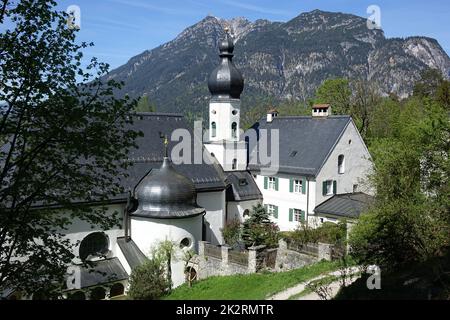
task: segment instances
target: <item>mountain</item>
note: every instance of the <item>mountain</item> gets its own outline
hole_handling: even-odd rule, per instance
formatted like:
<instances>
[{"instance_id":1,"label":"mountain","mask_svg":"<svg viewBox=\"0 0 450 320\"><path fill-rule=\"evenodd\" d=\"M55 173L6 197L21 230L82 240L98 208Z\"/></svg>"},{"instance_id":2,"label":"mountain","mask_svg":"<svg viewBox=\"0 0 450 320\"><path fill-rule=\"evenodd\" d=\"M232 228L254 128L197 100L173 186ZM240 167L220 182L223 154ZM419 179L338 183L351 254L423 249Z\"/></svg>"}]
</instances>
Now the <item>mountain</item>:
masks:
<instances>
[{"instance_id":1,"label":"mountain","mask_svg":"<svg viewBox=\"0 0 450 320\"><path fill-rule=\"evenodd\" d=\"M436 40L426 37L386 38L382 30L369 30L366 25L367 19L353 15L316 10L308 13L304 13L285 23L262 20L250 21L241 17L228 20L208 16L196 24L187 28L173 40L152 50L148 50L132 58L124 65L112 71L108 78L124 81L125 85L120 94L128 93L132 97L148 95L151 101L155 102L159 112L206 112L209 96L207 85L207 78L219 61L217 44L224 36L224 27L229 26L236 42L234 62L241 71L245 80L245 87L242 96L242 106L244 110L259 101L268 100L295 99L303 101L312 96L315 90L325 79L334 77L363 78L377 83L384 93L394 93L403 98L411 93L414 82L419 79L421 71L427 68L438 68L447 78L450 73L450 58Z\"/></svg>"}]
</instances>

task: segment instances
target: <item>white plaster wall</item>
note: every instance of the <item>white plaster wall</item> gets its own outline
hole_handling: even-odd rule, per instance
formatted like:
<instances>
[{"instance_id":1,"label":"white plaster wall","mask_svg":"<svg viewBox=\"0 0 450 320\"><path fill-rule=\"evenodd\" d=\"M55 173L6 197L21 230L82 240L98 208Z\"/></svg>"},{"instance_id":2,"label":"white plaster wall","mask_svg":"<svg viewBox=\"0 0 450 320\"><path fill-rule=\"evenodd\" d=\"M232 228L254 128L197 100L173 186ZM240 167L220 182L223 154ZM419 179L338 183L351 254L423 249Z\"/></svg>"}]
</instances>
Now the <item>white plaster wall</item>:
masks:
<instances>
[{"instance_id":1,"label":"white plaster wall","mask_svg":"<svg viewBox=\"0 0 450 320\"><path fill-rule=\"evenodd\" d=\"M72 223L68 228L68 230L60 230L61 233L65 234L65 237L69 239L74 244L81 241L89 234L95 232L104 232L108 236L109 240L109 249L114 257L117 255L117 237L124 236L124 231L120 226L116 226L112 229L107 230L103 230L98 226L94 226L92 229L90 224L86 222L79 219L73 219ZM123 220L124 205L120 204L116 205L109 205L106 214L110 216L115 212L119 213L118 214L118 218ZM79 252L79 243L75 248L73 253L78 257ZM81 261L79 258L75 258L73 262L76 263L80 263ZM120 219L119 223L121 224L123 222Z\"/></svg>"},{"instance_id":2,"label":"white plaster wall","mask_svg":"<svg viewBox=\"0 0 450 320\"><path fill-rule=\"evenodd\" d=\"M197 192L197 204L202 207L205 208L206 212L204 218L207 225L206 231L205 240L212 243L216 245L223 244L223 239L221 230L225 224L225 212L226 208L225 197L225 190L221 191L213 192Z\"/></svg>"},{"instance_id":3,"label":"white plaster wall","mask_svg":"<svg viewBox=\"0 0 450 320\"><path fill-rule=\"evenodd\" d=\"M172 262L172 279L174 287L181 285L185 281L184 272L184 264L182 251L179 247L180 241L186 237L191 240L191 246L182 250L192 250L198 251L198 241L201 240L202 232L202 215L199 216L179 219L156 219L135 217L131 217L131 236L133 240L146 256L151 257L152 251L157 247L159 243L166 240L173 241L178 249L175 253Z\"/></svg>"},{"instance_id":4,"label":"white plaster wall","mask_svg":"<svg viewBox=\"0 0 450 320\"><path fill-rule=\"evenodd\" d=\"M209 135L210 141L231 140L237 141L239 137L240 123L240 100L236 99L222 102L210 102L209 107L209 125L210 131ZM237 138L232 138L231 129L231 125L233 122L237 122ZM212 137L211 123L216 121L216 137ZM233 110L237 111L236 115L232 114Z\"/></svg>"},{"instance_id":5,"label":"white plaster wall","mask_svg":"<svg viewBox=\"0 0 450 320\"><path fill-rule=\"evenodd\" d=\"M255 206L262 201L259 200L250 200L246 201L239 201L228 202L227 205L227 222L230 222L236 219L243 223L244 219L243 215L244 211L248 209L251 213L253 206Z\"/></svg>"},{"instance_id":6,"label":"white plaster wall","mask_svg":"<svg viewBox=\"0 0 450 320\"><path fill-rule=\"evenodd\" d=\"M315 181L310 181L306 181L306 194L298 193L290 193L290 178L302 178L302 176L284 174L280 173L276 175L279 182L278 187L278 191L266 189L264 189L264 176L258 175L255 179L256 182L263 195L263 204L270 204L278 206L278 218L272 217L272 221L278 224L281 231L285 231L294 230L298 225L296 221L289 222L289 209L292 208L299 209L308 212L308 220L313 213L315 201L315 191L316 185ZM307 196L309 196L309 202L308 204Z\"/></svg>"},{"instance_id":7,"label":"white plaster wall","mask_svg":"<svg viewBox=\"0 0 450 320\"><path fill-rule=\"evenodd\" d=\"M205 146L209 153L213 153L216 159L222 167L224 171L233 171L246 170L247 164L247 160L246 145L244 141L235 141L228 143L224 142L220 143L206 143ZM233 159L237 159L237 165L236 169L232 170L232 163Z\"/></svg>"},{"instance_id":8,"label":"white plaster wall","mask_svg":"<svg viewBox=\"0 0 450 320\"><path fill-rule=\"evenodd\" d=\"M351 122L346 129L332 152L320 171L317 177L316 200L316 205L318 205L331 197L322 195L322 182L328 180L337 180L337 194L353 192L353 185L358 183L358 191L372 194L372 191L367 182L367 175L372 171L372 164L370 160L370 155L364 143L353 122ZM345 171L342 175L338 173L338 155L343 154L345 158ZM351 144L348 143L351 139Z\"/></svg>"}]
</instances>

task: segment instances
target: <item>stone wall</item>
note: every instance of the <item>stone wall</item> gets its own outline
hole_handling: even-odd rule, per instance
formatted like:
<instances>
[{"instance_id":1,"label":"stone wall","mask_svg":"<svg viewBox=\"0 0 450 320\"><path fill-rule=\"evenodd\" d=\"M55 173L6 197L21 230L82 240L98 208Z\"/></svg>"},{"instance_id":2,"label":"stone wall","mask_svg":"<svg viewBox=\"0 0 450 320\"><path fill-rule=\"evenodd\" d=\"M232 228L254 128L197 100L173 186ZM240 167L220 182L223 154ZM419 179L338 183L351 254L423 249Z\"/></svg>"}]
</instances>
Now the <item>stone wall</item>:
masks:
<instances>
[{"instance_id":1,"label":"stone wall","mask_svg":"<svg viewBox=\"0 0 450 320\"><path fill-rule=\"evenodd\" d=\"M320 259L314 256L288 249L287 244L284 240L279 240L279 246L277 252L275 267L275 271L286 271L295 269L299 268L318 262Z\"/></svg>"}]
</instances>

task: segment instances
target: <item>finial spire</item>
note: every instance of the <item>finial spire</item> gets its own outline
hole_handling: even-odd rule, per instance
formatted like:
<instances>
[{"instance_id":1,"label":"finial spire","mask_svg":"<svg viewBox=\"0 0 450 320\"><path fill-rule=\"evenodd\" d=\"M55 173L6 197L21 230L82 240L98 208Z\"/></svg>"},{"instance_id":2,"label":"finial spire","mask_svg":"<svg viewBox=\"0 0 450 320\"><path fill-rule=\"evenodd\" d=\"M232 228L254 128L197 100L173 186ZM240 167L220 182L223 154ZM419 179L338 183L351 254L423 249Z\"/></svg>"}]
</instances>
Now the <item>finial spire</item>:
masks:
<instances>
[{"instance_id":1,"label":"finial spire","mask_svg":"<svg viewBox=\"0 0 450 320\"><path fill-rule=\"evenodd\" d=\"M167 135L165 135L161 132L159 132L160 138L163 139L164 151L164 157L167 158L168 158L168 139Z\"/></svg>"}]
</instances>

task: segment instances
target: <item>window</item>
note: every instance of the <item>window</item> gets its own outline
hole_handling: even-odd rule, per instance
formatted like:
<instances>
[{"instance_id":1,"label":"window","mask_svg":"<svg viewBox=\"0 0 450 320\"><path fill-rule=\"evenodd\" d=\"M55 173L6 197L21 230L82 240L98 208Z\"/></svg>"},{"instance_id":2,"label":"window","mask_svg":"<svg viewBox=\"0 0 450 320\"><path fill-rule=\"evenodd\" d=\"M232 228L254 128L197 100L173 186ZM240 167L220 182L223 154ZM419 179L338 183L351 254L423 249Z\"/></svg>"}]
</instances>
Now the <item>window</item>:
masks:
<instances>
[{"instance_id":1,"label":"window","mask_svg":"<svg viewBox=\"0 0 450 320\"><path fill-rule=\"evenodd\" d=\"M248 185L248 182L246 178L240 178L239 181L239 185L242 186Z\"/></svg>"},{"instance_id":2,"label":"window","mask_svg":"<svg viewBox=\"0 0 450 320\"><path fill-rule=\"evenodd\" d=\"M191 243L191 240L188 238L187 237L183 238L180 242L180 245L179 245L181 249L186 247L190 247Z\"/></svg>"},{"instance_id":3,"label":"window","mask_svg":"<svg viewBox=\"0 0 450 320\"><path fill-rule=\"evenodd\" d=\"M211 124L211 135L212 137L216 137L216 124L217 123L213 122Z\"/></svg>"},{"instance_id":4,"label":"window","mask_svg":"<svg viewBox=\"0 0 450 320\"><path fill-rule=\"evenodd\" d=\"M243 217L248 217L250 214L248 209L245 209L243 213Z\"/></svg>"},{"instance_id":5,"label":"window","mask_svg":"<svg viewBox=\"0 0 450 320\"><path fill-rule=\"evenodd\" d=\"M274 177L269 177L268 179L269 183L268 181L268 186L269 190L275 190L276 188L276 178Z\"/></svg>"},{"instance_id":6,"label":"window","mask_svg":"<svg viewBox=\"0 0 450 320\"><path fill-rule=\"evenodd\" d=\"M235 110L232 111L232 114L235 115L239 112L235 109Z\"/></svg>"},{"instance_id":7,"label":"window","mask_svg":"<svg viewBox=\"0 0 450 320\"><path fill-rule=\"evenodd\" d=\"M233 122L231 126L232 136L232 138L237 138L237 123L235 122Z\"/></svg>"},{"instance_id":8,"label":"window","mask_svg":"<svg viewBox=\"0 0 450 320\"><path fill-rule=\"evenodd\" d=\"M232 170L236 170L237 168L237 159L233 159L232 162Z\"/></svg>"},{"instance_id":9,"label":"window","mask_svg":"<svg viewBox=\"0 0 450 320\"><path fill-rule=\"evenodd\" d=\"M82 261L86 260L89 256L93 256L93 257L105 255L108 251L109 245L109 241L108 237L105 233L101 232L95 232L86 236L81 242L79 250L79 256Z\"/></svg>"},{"instance_id":10,"label":"window","mask_svg":"<svg viewBox=\"0 0 450 320\"><path fill-rule=\"evenodd\" d=\"M298 209L294 209L293 212L293 217L295 222L302 222L304 221L303 212L302 210Z\"/></svg>"},{"instance_id":11,"label":"window","mask_svg":"<svg viewBox=\"0 0 450 320\"><path fill-rule=\"evenodd\" d=\"M338 158L338 172L339 174L343 174L345 171L345 159L344 155L339 155Z\"/></svg>"},{"instance_id":12,"label":"window","mask_svg":"<svg viewBox=\"0 0 450 320\"><path fill-rule=\"evenodd\" d=\"M112 297L119 296L124 294L124 288L123 284L119 283L116 283L112 285L110 289L110 297Z\"/></svg>"},{"instance_id":13,"label":"window","mask_svg":"<svg viewBox=\"0 0 450 320\"><path fill-rule=\"evenodd\" d=\"M337 193L337 182L332 180L328 180L323 182L323 196L325 196L332 195Z\"/></svg>"},{"instance_id":14,"label":"window","mask_svg":"<svg viewBox=\"0 0 450 320\"><path fill-rule=\"evenodd\" d=\"M323 223L324 223L324 218L320 218L320 222Z\"/></svg>"},{"instance_id":15,"label":"window","mask_svg":"<svg viewBox=\"0 0 450 320\"><path fill-rule=\"evenodd\" d=\"M358 184L354 184L353 187L353 193L357 192L358 190Z\"/></svg>"},{"instance_id":16,"label":"window","mask_svg":"<svg viewBox=\"0 0 450 320\"><path fill-rule=\"evenodd\" d=\"M268 206L267 204L267 210L268 214L273 216L274 218L278 218L278 207L274 205L269 204Z\"/></svg>"},{"instance_id":17,"label":"window","mask_svg":"<svg viewBox=\"0 0 450 320\"><path fill-rule=\"evenodd\" d=\"M294 192L297 193L302 193L302 180L294 180L293 182L294 188Z\"/></svg>"},{"instance_id":18,"label":"window","mask_svg":"<svg viewBox=\"0 0 450 320\"><path fill-rule=\"evenodd\" d=\"M290 157L295 157L297 154L297 150L296 152L295 150L291 152Z\"/></svg>"}]
</instances>

